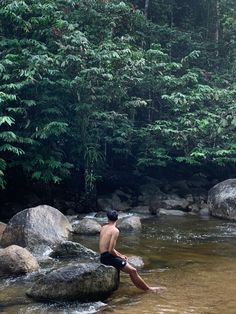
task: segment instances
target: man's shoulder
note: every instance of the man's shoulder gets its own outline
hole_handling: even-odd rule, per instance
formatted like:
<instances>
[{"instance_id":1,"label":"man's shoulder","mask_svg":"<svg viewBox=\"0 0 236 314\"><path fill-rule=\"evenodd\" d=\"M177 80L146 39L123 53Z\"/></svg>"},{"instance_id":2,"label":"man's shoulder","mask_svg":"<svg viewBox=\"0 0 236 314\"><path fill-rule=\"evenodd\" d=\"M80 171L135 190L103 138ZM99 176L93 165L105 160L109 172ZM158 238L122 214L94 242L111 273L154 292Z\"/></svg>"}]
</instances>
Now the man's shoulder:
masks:
<instances>
[{"instance_id":1,"label":"man's shoulder","mask_svg":"<svg viewBox=\"0 0 236 314\"><path fill-rule=\"evenodd\" d=\"M119 229L115 226L110 226L106 229L108 230L112 233L110 234L119 235Z\"/></svg>"},{"instance_id":2,"label":"man's shoulder","mask_svg":"<svg viewBox=\"0 0 236 314\"><path fill-rule=\"evenodd\" d=\"M102 224L102 228L106 227L107 225L108 227L108 223L104 223L106 224Z\"/></svg>"},{"instance_id":3,"label":"man's shoulder","mask_svg":"<svg viewBox=\"0 0 236 314\"><path fill-rule=\"evenodd\" d=\"M109 224L104 224L102 227L102 229L104 229L108 231L109 230L111 232L115 234L119 234L119 229L115 226L109 226Z\"/></svg>"}]
</instances>

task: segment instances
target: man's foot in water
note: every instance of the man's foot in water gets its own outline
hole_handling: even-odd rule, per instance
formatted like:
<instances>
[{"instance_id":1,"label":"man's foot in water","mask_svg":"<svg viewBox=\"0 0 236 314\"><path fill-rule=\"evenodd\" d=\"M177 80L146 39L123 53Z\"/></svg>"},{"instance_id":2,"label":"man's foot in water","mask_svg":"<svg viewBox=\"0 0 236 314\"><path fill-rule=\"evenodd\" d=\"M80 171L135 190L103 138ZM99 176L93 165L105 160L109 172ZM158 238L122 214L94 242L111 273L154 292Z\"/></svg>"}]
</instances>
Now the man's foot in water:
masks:
<instances>
[{"instance_id":1,"label":"man's foot in water","mask_svg":"<svg viewBox=\"0 0 236 314\"><path fill-rule=\"evenodd\" d=\"M149 292L155 293L159 293L163 290L167 290L166 289L165 287L148 287L150 288L146 291Z\"/></svg>"}]
</instances>

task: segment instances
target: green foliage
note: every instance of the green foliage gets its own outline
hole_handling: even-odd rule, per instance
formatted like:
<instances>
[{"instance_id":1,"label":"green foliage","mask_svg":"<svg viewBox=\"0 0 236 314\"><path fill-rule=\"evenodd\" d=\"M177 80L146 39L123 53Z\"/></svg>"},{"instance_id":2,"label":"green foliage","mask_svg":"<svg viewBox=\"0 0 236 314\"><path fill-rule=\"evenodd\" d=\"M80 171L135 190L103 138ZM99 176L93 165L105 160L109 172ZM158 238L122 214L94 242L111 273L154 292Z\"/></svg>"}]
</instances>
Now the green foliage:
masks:
<instances>
[{"instance_id":1,"label":"green foliage","mask_svg":"<svg viewBox=\"0 0 236 314\"><path fill-rule=\"evenodd\" d=\"M155 0L149 3L148 20L143 13L143 1L120 1L80 0L76 2L69 0L28 0L22 1L2 0L0 12L0 128L0 185L4 187L4 174L8 167L14 168L21 167L26 175L37 181L59 183L73 172L81 172L84 177L85 192L91 192L100 178L106 175L106 170L124 167L130 171L135 168L143 171L149 167L160 167L181 163L192 165L214 164L219 165L230 165L235 163L235 68L235 46L234 29L236 8L232 0L221 1L221 16L216 16L214 1L169 1ZM217 43L215 38L216 17L220 18L222 33Z\"/></svg>"}]
</instances>

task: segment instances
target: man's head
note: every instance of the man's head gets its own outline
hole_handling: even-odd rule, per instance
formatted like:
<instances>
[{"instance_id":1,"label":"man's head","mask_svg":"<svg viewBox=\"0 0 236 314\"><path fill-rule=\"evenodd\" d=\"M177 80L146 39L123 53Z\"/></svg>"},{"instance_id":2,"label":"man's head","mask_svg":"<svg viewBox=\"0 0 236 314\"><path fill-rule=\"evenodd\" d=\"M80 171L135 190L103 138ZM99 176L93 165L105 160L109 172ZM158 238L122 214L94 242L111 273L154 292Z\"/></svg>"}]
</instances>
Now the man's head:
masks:
<instances>
[{"instance_id":1,"label":"man's head","mask_svg":"<svg viewBox=\"0 0 236 314\"><path fill-rule=\"evenodd\" d=\"M114 222L118 220L118 212L115 210L108 210L107 212L107 216L108 220L113 221L114 221Z\"/></svg>"}]
</instances>

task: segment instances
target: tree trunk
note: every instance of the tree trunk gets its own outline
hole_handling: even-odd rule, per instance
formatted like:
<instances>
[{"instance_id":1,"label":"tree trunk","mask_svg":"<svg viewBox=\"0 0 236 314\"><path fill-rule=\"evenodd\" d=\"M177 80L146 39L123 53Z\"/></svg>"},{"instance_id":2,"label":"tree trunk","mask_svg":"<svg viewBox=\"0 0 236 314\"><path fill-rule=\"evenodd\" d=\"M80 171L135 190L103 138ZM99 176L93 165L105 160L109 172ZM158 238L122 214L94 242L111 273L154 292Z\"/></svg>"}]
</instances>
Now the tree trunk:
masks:
<instances>
[{"instance_id":1,"label":"tree trunk","mask_svg":"<svg viewBox=\"0 0 236 314\"><path fill-rule=\"evenodd\" d=\"M220 26L220 0L215 0L215 28L214 37L216 49L216 55L218 58L219 54L219 42Z\"/></svg>"},{"instance_id":2,"label":"tree trunk","mask_svg":"<svg viewBox=\"0 0 236 314\"><path fill-rule=\"evenodd\" d=\"M169 46L169 60L171 63L172 59L172 30L174 23L174 14L173 10L174 10L173 4L173 0L172 0L170 4L170 26L171 32Z\"/></svg>"},{"instance_id":3,"label":"tree trunk","mask_svg":"<svg viewBox=\"0 0 236 314\"><path fill-rule=\"evenodd\" d=\"M148 17L148 13L149 5L150 0L145 0L145 7L144 12L146 19Z\"/></svg>"}]
</instances>

